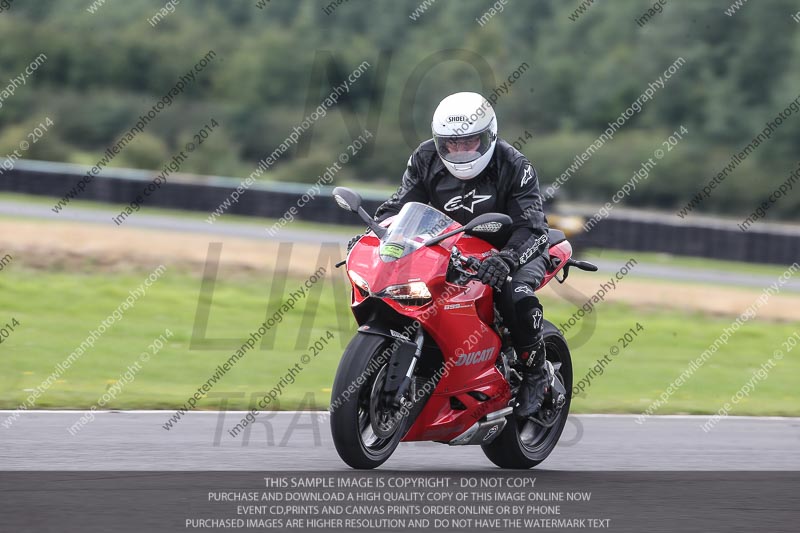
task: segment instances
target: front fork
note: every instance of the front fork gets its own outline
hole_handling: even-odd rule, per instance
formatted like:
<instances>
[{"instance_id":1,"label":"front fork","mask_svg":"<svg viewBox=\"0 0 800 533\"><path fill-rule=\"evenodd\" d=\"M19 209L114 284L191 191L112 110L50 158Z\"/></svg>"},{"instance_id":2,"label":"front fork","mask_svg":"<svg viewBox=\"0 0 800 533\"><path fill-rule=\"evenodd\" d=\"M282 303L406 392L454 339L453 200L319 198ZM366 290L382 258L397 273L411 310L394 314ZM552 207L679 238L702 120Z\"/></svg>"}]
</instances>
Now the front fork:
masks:
<instances>
[{"instance_id":1,"label":"front fork","mask_svg":"<svg viewBox=\"0 0 800 533\"><path fill-rule=\"evenodd\" d=\"M403 403L404 397L410 386L413 378L413 374L420 357L424 340L424 330L420 324L417 330L414 342L413 341L414 351L402 381L398 387L391 401L392 407L398 407ZM398 349L395 353L396 355L402 350ZM398 366L404 363L398 360ZM395 357L393 355L393 359L390 363L390 368Z\"/></svg>"}]
</instances>

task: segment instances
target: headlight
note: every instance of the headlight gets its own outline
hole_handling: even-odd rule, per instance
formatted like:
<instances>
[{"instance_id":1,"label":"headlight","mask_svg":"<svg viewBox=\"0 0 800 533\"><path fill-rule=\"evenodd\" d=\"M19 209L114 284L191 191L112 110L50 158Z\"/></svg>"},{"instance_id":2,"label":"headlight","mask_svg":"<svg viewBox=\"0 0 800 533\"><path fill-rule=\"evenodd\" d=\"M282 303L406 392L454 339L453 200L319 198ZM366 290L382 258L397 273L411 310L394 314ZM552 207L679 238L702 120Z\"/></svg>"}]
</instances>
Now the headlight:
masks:
<instances>
[{"instance_id":1,"label":"headlight","mask_svg":"<svg viewBox=\"0 0 800 533\"><path fill-rule=\"evenodd\" d=\"M370 288L367 282L362 277L352 270L348 270L348 274L353 283L360 289L364 297L368 296L370 292Z\"/></svg>"},{"instance_id":2,"label":"headlight","mask_svg":"<svg viewBox=\"0 0 800 533\"><path fill-rule=\"evenodd\" d=\"M423 305L431 300L431 293L424 282L419 281L410 283L390 286L379 292L377 296L383 298L389 298L400 301L407 305Z\"/></svg>"}]
</instances>

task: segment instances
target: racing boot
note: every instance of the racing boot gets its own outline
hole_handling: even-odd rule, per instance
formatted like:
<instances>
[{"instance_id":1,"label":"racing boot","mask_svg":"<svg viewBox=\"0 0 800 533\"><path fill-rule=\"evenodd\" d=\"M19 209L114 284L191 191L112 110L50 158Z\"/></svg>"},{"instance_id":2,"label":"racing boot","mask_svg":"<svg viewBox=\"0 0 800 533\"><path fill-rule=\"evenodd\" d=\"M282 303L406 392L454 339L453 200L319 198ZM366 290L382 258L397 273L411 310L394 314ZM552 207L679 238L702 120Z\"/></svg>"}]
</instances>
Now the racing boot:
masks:
<instances>
[{"instance_id":1,"label":"racing boot","mask_svg":"<svg viewBox=\"0 0 800 533\"><path fill-rule=\"evenodd\" d=\"M549 376L545 366L545 348L543 340L539 342L528 349L521 352L522 365L520 371L522 382L517 397L517 402L513 413L519 417L528 417L538 412L541 408L549 387Z\"/></svg>"}]
</instances>

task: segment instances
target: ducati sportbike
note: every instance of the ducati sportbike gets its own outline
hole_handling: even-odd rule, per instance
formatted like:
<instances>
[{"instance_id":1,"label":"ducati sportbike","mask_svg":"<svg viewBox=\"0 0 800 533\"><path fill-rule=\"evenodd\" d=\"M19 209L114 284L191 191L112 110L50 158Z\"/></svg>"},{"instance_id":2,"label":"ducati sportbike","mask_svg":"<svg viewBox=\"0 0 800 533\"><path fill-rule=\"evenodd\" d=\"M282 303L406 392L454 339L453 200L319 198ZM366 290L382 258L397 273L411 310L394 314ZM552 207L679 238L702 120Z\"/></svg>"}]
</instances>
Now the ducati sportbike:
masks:
<instances>
[{"instance_id":1,"label":"ducati sportbike","mask_svg":"<svg viewBox=\"0 0 800 533\"><path fill-rule=\"evenodd\" d=\"M543 324L549 384L541 411L530 417L520 418L512 414L521 379L510 337L494 304L494 290L478 281L475 275L482 259L495 251L481 236L500 231L512 222L508 215L496 213L482 214L463 226L431 206L413 202L405 204L398 214L379 224L361 207L361 197L353 191L339 186L332 193L340 207L358 214L369 228L339 265L345 265L352 286L351 307L359 327L341 358L332 389L330 413L332 435L338 454L351 468L372 469L386 462L401 441L432 441L454 445L479 445L492 463L505 468L530 468L542 462L553 451L563 430L570 407L573 375L569 349L563 336L550 321ZM563 283L572 267L595 272L597 266L571 258L572 250L562 231L550 229L549 268L539 289L554 278Z\"/></svg>"}]
</instances>

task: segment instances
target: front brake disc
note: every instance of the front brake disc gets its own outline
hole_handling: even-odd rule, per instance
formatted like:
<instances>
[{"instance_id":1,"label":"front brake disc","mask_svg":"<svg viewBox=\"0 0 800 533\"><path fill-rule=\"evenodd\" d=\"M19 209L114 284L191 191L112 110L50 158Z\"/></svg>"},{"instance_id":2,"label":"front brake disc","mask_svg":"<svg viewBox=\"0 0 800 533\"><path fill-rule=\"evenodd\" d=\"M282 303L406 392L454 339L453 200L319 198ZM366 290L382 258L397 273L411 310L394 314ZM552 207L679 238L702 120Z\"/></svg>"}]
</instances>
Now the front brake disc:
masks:
<instances>
[{"instance_id":1,"label":"front brake disc","mask_svg":"<svg viewBox=\"0 0 800 533\"><path fill-rule=\"evenodd\" d=\"M374 381L370 395L369 413L371 426L376 436L383 439L391 437L396 431L402 416L402 412L387 406L383 400L383 395L382 391L386 375L386 366L384 365L378 373Z\"/></svg>"}]
</instances>

